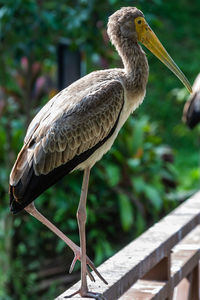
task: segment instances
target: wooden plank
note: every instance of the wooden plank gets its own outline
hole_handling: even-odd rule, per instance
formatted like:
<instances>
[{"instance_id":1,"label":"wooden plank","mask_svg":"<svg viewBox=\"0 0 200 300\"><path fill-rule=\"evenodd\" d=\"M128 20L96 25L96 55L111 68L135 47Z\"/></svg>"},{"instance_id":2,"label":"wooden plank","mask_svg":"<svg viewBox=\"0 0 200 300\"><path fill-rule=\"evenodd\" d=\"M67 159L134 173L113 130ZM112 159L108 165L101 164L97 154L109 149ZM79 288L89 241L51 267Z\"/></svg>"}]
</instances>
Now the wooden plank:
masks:
<instances>
[{"instance_id":1,"label":"wooden plank","mask_svg":"<svg viewBox=\"0 0 200 300\"><path fill-rule=\"evenodd\" d=\"M200 224L200 191L182 204L171 213L144 233L138 238L125 247L120 251L101 265L98 269L101 274L104 275L109 284L108 286L104 285L97 277L95 283L89 284L89 289L102 294L109 300L117 299L134 284L137 280L141 278L165 257L167 256L171 248L173 247L191 231L196 225ZM55 299L60 300L64 299L64 296L71 294L80 288L80 281L57 298ZM72 298L70 299L74 300L77 298Z\"/></svg>"},{"instance_id":2,"label":"wooden plank","mask_svg":"<svg viewBox=\"0 0 200 300\"><path fill-rule=\"evenodd\" d=\"M199 262L200 256L200 225L199 225L191 231L183 240L172 249L171 266L171 277L169 281L165 280L138 280L125 294L121 296L119 300L161 300L165 299L169 296L170 299L171 295L169 295L176 285L177 287L174 292L173 300L187 300L191 292L191 300L200 300L196 297L197 293L197 282L199 282L198 271ZM193 278L194 276L194 284L190 292L190 283L187 277L191 272L195 272Z\"/></svg>"}]
</instances>

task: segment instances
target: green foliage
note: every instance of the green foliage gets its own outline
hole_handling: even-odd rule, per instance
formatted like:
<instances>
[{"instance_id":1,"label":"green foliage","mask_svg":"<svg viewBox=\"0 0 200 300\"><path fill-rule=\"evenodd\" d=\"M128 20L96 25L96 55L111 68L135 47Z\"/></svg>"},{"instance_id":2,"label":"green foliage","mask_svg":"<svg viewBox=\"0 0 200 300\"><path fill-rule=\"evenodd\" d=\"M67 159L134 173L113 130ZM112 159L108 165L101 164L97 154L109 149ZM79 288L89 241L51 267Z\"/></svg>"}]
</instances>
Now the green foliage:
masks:
<instances>
[{"instance_id":1,"label":"green foliage","mask_svg":"<svg viewBox=\"0 0 200 300\"><path fill-rule=\"evenodd\" d=\"M129 230L130 230L131 226L132 225L134 220L133 215L132 206L129 199L127 195L121 193L121 195L119 192L118 196L119 200L119 208L121 224L122 227L125 232Z\"/></svg>"},{"instance_id":2,"label":"green foliage","mask_svg":"<svg viewBox=\"0 0 200 300\"><path fill-rule=\"evenodd\" d=\"M122 6L135 5L143 11L147 20L174 59L191 81L195 78L200 69L197 63L200 59L199 20L200 2L187 0L173 1L153 0L149 1L115 0L102 1L98 0L61 0L58 5L57 1L14 0L0 1L0 181L0 197L1 201L0 218L0 299L52 299L66 287L54 279L44 291L42 287L50 275L43 278L40 272L46 269L46 265L55 261L55 257L60 257L62 267L64 259L67 263L62 274L66 274L72 259L72 254L69 249L41 224L24 213L13 217L9 214L8 180L10 171L23 142L26 127L42 105L55 93L55 85L53 81L56 69L56 44L60 37L68 38L72 50L79 48L86 55L85 62L88 72L101 68L120 66L120 61L116 52L110 45L106 36L106 24L108 16ZM158 60L146 50L149 63L150 72L146 98L144 103L124 126L110 152L92 169L87 208L88 219L87 224L87 238L88 254L97 265L141 233L149 226L177 205L177 199L180 192L195 190L199 187L200 172L198 166L198 143L199 128L193 132L189 131L181 121L182 109L188 94L178 81ZM60 182L40 196L36 202L39 209L75 242L79 244L76 213L80 192L82 177L81 172L75 172L66 177ZM44 85L38 90L38 83L43 79Z\"/></svg>"}]
</instances>

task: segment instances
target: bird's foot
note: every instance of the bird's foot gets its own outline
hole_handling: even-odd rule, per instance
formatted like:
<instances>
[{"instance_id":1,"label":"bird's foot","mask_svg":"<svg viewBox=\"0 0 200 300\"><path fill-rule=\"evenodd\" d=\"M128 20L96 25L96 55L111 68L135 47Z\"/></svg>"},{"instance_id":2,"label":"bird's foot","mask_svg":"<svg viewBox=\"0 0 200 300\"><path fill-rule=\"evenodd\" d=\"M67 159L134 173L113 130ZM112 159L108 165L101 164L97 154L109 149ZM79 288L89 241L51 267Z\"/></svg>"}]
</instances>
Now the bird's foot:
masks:
<instances>
[{"instance_id":1,"label":"bird's foot","mask_svg":"<svg viewBox=\"0 0 200 300\"><path fill-rule=\"evenodd\" d=\"M90 280L94 282L95 280L93 276L90 272L89 267L93 270L100 279L106 284L108 284L107 282L98 271L95 266L93 262L87 257L86 256L87 268L87 273L90 278ZM81 250L78 246L76 251L74 251L74 258L70 267L69 273L72 273L73 270L76 262L77 260L81 261Z\"/></svg>"},{"instance_id":2,"label":"bird's foot","mask_svg":"<svg viewBox=\"0 0 200 300\"><path fill-rule=\"evenodd\" d=\"M99 293L88 292L80 296L85 297L92 298L98 300L107 300L103 295Z\"/></svg>"},{"instance_id":3,"label":"bird's foot","mask_svg":"<svg viewBox=\"0 0 200 300\"><path fill-rule=\"evenodd\" d=\"M91 291L83 292L81 290L81 289L72 294L68 296L63 297L66 298L70 298L76 295L76 294L80 294L82 298L83 297L92 298L98 300L107 300L102 294L98 293L90 292Z\"/></svg>"}]
</instances>

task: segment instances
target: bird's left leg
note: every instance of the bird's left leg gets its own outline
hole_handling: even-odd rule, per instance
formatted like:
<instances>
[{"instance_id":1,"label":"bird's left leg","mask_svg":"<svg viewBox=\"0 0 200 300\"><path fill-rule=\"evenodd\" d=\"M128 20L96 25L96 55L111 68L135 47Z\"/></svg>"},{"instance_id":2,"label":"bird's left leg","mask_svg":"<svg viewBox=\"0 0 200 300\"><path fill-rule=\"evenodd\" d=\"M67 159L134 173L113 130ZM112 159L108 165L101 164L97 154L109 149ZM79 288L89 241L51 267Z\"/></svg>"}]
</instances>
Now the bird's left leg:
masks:
<instances>
[{"instance_id":1,"label":"bird's left leg","mask_svg":"<svg viewBox=\"0 0 200 300\"><path fill-rule=\"evenodd\" d=\"M80 240L81 256L81 289L74 293L74 294L67 297L66 298L70 297L78 293L83 297L86 297L98 299L106 299L103 297L104 296L97 293L90 292L88 291L87 280L87 270L86 249L86 237L85 228L87 216L86 211L86 204L87 198L88 188L90 173L90 169L89 167L84 170L84 173L83 180L80 199L78 208L77 212L77 216L79 231Z\"/></svg>"},{"instance_id":2,"label":"bird's left leg","mask_svg":"<svg viewBox=\"0 0 200 300\"><path fill-rule=\"evenodd\" d=\"M44 216L37 210L33 202L27 206L26 205L25 210L39 221L49 228L52 231L59 237L71 248L74 253L75 256L71 266L70 268L70 272L72 272L74 265L77 260L81 260L81 249L72 241L61 231L52 223ZM87 257L86 259L87 261L88 266L97 274L102 281L106 283L105 279L104 279L95 267L92 261ZM95 281L93 276L88 269L87 271L89 276L92 281Z\"/></svg>"}]
</instances>

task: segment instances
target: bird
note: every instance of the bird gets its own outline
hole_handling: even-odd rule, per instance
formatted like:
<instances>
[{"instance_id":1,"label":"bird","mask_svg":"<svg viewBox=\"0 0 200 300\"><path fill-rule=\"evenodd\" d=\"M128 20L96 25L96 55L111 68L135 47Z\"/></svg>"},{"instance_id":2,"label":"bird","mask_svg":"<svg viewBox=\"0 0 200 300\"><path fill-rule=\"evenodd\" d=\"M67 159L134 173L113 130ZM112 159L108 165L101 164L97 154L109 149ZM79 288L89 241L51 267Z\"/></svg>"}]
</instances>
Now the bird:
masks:
<instances>
[{"instance_id":1,"label":"bird","mask_svg":"<svg viewBox=\"0 0 200 300\"><path fill-rule=\"evenodd\" d=\"M192 129L200 122L200 73L199 73L196 78L192 86L193 92L190 96L187 102L185 103L183 111L183 120L191 130Z\"/></svg>"},{"instance_id":2,"label":"bird","mask_svg":"<svg viewBox=\"0 0 200 300\"><path fill-rule=\"evenodd\" d=\"M89 265L104 282L108 283L99 273L90 259L86 256L86 235L85 231L86 219L86 207L90 170L112 146L120 130L132 112L142 103L145 96L149 70L147 58L140 44L144 45L180 79L191 94L192 89L188 80L169 55L145 19L144 14L135 7L122 7L109 17L107 28L108 37L116 49L123 62L123 68L117 68L94 71L76 81L53 97L37 114L28 127L22 148L18 155L10 175L10 183L9 187L11 212L15 214L24 210L44 224L64 241L74 252L74 258L70 268L71 272L77 259L81 261L81 287L74 295L78 293L83 297L88 297L98 299L103 299L99 294L88 290L87 275L94 281L94 277L90 272ZM80 241L80 248L37 210L34 203L35 199L47 189L67 174L77 169L83 171L83 180L77 213Z\"/></svg>"}]
</instances>

